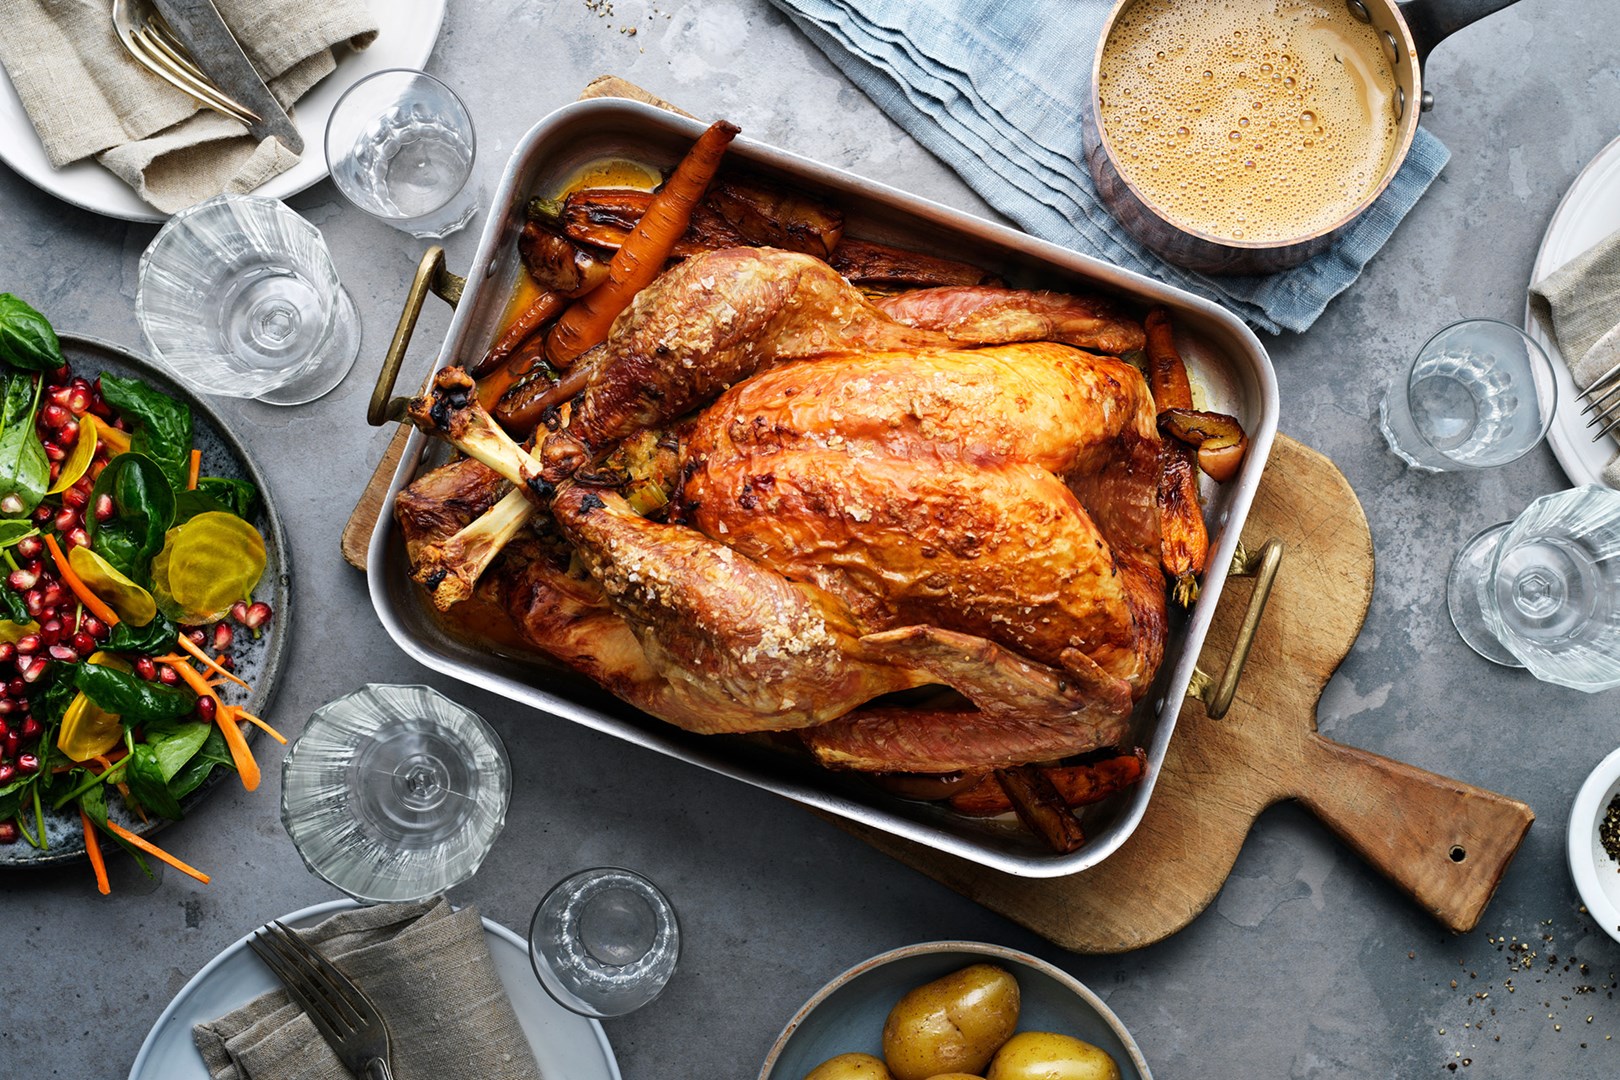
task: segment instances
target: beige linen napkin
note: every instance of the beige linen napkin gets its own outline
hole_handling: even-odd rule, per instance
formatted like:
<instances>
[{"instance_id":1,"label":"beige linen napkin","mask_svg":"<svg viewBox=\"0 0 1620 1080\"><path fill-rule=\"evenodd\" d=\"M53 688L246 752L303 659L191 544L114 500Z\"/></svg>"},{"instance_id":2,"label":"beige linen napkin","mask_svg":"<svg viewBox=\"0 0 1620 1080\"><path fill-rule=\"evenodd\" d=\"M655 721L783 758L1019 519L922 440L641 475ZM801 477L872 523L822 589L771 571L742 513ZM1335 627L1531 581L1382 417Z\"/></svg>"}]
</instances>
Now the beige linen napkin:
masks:
<instances>
[{"instance_id":1,"label":"beige linen napkin","mask_svg":"<svg viewBox=\"0 0 1620 1080\"><path fill-rule=\"evenodd\" d=\"M1620 232L1615 233L1530 287L1530 308L1554 338L1577 387L1584 389L1620 363ZM1620 488L1620 455L1604 468L1601 478L1609 487Z\"/></svg>"},{"instance_id":2,"label":"beige linen napkin","mask_svg":"<svg viewBox=\"0 0 1620 1080\"><path fill-rule=\"evenodd\" d=\"M300 934L329 958L338 960L346 973L369 995L388 1024L392 1043L394 1076L399 1080L441 1080L452 1077L477 1077L481 1080L540 1080L540 1072L489 954L481 918L472 906L454 911L442 897L424 902L380 905L343 911ZM262 996L223 1017L194 1026L193 1037L214 1080L353 1080L305 1014L279 989Z\"/></svg>"},{"instance_id":3,"label":"beige linen napkin","mask_svg":"<svg viewBox=\"0 0 1620 1080\"><path fill-rule=\"evenodd\" d=\"M0 59L55 168L93 155L156 208L170 213L221 192L248 192L300 160L271 138L256 143L239 124L207 109L137 64L118 42L111 20L111 0L0 0ZM377 35L376 21L362 0L216 0L216 7L279 101L287 108L336 66L332 47L366 48ZM320 133L306 133L305 153L321 154Z\"/></svg>"}]
</instances>

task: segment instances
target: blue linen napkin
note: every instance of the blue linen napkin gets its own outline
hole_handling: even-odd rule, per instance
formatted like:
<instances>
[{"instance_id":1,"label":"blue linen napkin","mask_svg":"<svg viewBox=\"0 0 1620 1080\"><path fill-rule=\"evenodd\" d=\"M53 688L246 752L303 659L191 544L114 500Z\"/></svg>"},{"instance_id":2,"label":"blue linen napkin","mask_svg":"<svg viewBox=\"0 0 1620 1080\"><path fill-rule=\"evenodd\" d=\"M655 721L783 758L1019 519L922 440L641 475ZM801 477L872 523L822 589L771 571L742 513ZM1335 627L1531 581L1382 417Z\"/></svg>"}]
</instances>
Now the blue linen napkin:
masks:
<instances>
[{"instance_id":1,"label":"blue linen napkin","mask_svg":"<svg viewBox=\"0 0 1620 1080\"><path fill-rule=\"evenodd\" d=\"M1110 216L1098 197L1082 152L1081 118L1088 105L1091 67L1099 33L1113 0L771 0L886 114L951 167L990 204L1032 235L1143 273L1228 306L1258 328L1274 333L1307 330L1332 298L1352 284L1446 163L1450 151L1421 127L1401 168L1378 200L1346 230L1330 250L1289 271L1261 277L1211 277L1168 265L1141 245Z\"/></svg>"}]
</instances>

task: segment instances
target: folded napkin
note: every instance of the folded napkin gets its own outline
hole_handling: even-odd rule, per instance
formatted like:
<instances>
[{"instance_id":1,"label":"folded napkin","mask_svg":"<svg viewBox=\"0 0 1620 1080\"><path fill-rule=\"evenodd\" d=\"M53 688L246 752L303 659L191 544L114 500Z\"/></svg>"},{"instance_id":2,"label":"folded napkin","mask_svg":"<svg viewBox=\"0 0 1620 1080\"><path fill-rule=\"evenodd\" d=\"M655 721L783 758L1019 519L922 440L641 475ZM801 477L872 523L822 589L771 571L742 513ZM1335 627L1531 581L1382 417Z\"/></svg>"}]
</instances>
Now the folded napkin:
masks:
<instances>
[{"instance_id":1,"label":"folded napkin","mask_svg":"<svg viewBox=\"0 0 1620 1080\"><path fill-rule=\"evenodd\" d=\"M341 967L373 1001L389 1026L396 1080L441 1080L452 1077L477 1077L481 1080L540 1080L540 1072L489 954L481 918L472 906L455 911L443 898L415 903L389 904L343 911L300 934ZM352 1078L305 1014L279 989L262 996L224 1016L195 1026L192 1034L213 1080L348 1080Z\"/></svg>"},{"instance_id":2,"label":"folded napkin","mask_svg":"<svg viewBox=\"0 0 1620 1080\"><path fill-rule=\"evenodd\" d=\"M54 168L94 155L152 205L169 213L222 192L248 192L300 160L273 139L254 141L238 123L203 107L134 61L119 42L111 22L111 0L0 0L0 58ZM336 67L332 47L343 43L360 50L376 37L377 24L363 0L216 0L216 7L275 96L286 108ZM318 140L304 152L321 153Z\"/></svg>"},{"instance_id":3,"label":"folded napkin","mask_svg":"<svg viewBox=\"0 0 1620 1080\"><path fill-rule=\"evenodd\" d=\"M1091 65L1102 24L1113 0L771 0L858 86L897 123L949 165L990 204L1032 235L1140 272L1229 306L1258 328L1273 332L1308 329L1330 300L1353 282L1449 159L1449 150L1420 127L1406 160L1377 202L1350 226L1330 250L1292 270L1264 277L1211 277L1169 266L1141 245L1110 216L1098 197L1082 153L1081 118L1089 107Z\"/></svg>"},{"instance_id":4,"label":"folded napkin","mask_svg":"<svg viewBox=\"0 0 1620 1080\"><path fill-rule=\"evenodd\" d=\"M1577 387L1584 389L1620 364L1620 232L1616 232L1530 287L1530 308L1553 337ZM1607 486L1620 488L1620 455L1604 468L1602 478Z\"/></svg>"}]
</instances>

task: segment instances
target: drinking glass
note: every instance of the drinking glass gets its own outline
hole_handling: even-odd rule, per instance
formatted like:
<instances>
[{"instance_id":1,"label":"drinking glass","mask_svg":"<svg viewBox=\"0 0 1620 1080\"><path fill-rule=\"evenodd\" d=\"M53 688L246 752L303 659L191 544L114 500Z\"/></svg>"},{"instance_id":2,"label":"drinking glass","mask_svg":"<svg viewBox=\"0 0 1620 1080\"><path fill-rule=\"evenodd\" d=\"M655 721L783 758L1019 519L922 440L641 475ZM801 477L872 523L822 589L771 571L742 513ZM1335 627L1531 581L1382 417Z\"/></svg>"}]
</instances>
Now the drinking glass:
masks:
<instances>
[{"instance_id":1,"label":"drinking glass","mask_svg":"<svg viewBox=\"0 0 1620 1080\"><path fill-rule=\"evenodd\" d=\"M1454 323L1439 331L1424 345L1405 374L1393 381L1380 405L1379 424L1391 450L1415 470L1435 472L1500 466L1521 457L1541 441L1550 426L1556 403L1556 385L1551 363L1541 347L1516 327L1496 320L1476 319Z\"/></svg>"},{"instance_id":2,"label":"drinking glass","mask_svg":"<svg viewBox=\"0 0 1620 1080\"><path fill-rule=\"evenodd\" d=\"M622 1016L651 1002L660 994L678 964L680 932L674 910L658 888L639 874L621 868L604 867L580 871L554 886L538 905L529 930L529 952L535 972L547 992L560 1004L574 1012L597 1018Z\"/></svg>"},{"instance_id":3,"label":"drinking glass","mask_svg":"<svg viewBox=\"0 0 1620 1080\"><path fill-rule=\"evenodd\" d=\"M341 193L362 210L418 238L442 238L465 226L478 210L479 192L473 178L476 142L472 121L461 101L447 85L421 71L394 69L372 74L346 91L333 109L326 129L325 150L332 178Z\"/></svg>"},{"instance_id":4,"label":"drinking glass","mask_svg":"<svg viewBox=\"0 0 1620 1080\"><path fill-rule=\"evenodd\" d=\"M510 766L498 735L475 713L426 686L370 684L315 711L283 762L282 823L310 871L360 902L421 900L458 885L473 876L503 828L511 790Z\"/></svg>"},{"instance_id":5,"label":"drinking glass","mask_svg":"<svg viewBox=\"0 0 1620 1080\"><path fill-rule=\"evenodd\" d=\"M1492 527L1473 537L1456 557L1447 583L1448 606L1454 624L1466 643L1488 659L1506 666L1527 668L1537 679L1589 692L1620 686L1620 492L1593 484L1537 498L1512 522Z\"/></svg>"},{"instance_id":6,"label":"drinking glass","mask_svg":"<svg viewBox=\"0 0 1620 1080\"><path fill-rule=\"evenodd\" d=\"M137 319L152 353L182 382L205 393L290 405L313 401L333 389L351 369L360 348L360 325L354 305L341 284L320 231L280 201L248 195L218 195L177 213L163 226L138 261Z\"/></svg>"}]
</instances>

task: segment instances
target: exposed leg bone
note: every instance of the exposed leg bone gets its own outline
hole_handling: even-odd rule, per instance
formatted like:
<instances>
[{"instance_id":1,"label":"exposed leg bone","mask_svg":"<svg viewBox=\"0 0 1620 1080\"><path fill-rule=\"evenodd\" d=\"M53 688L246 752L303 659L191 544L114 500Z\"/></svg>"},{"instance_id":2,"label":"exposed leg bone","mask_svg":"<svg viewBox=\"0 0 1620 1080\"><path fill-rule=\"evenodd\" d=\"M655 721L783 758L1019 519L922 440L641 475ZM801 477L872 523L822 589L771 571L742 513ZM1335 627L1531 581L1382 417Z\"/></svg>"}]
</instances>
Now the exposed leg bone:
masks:
<instances>
[{"instance_id":1,"label":"exposed leg bone","mask_svg":"<svg viewBox=\"0 0 1620 1080\"><path fill-rule=\"evenodd\" d=\"M445 438L461 452L483 463L539 500L549 499L554 488L541 478L542 466L500 427L478 401L474 393L475 383L461 367L447 367L437 374L428 393L412 399L408 408L410 419L425 432Z\"/></svg>"},{"instance_id":2,"label":"exposed leg bone","mask_svg":"<svg viewBox=\"0 0 1620 1080\"><path fill-rule=\"evenodd\" d=\"M447 539L426 545L419 550L412 573L412 578L426 587L436 608L446 610L470 596L479 578L492 560L531 519L535 511L534 504L522 488L513 488L487 512Z\"/></svg>"}]
</instances>

